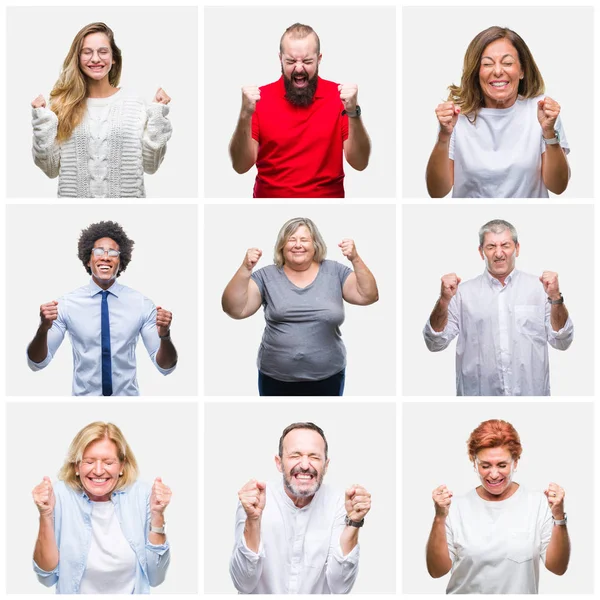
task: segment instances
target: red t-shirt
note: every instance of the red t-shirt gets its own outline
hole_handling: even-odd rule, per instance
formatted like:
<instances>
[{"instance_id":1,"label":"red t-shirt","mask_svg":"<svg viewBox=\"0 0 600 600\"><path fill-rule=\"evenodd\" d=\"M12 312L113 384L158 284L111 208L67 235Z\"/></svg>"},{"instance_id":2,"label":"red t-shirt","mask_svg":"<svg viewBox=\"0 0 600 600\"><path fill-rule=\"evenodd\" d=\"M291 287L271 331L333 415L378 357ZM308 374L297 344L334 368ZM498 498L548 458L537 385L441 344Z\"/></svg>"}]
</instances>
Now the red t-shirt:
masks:
<instances>
[{"instance_id":1,"label":"red t-shirt","mask_svg":"<svg viewBox=\"0 0 600 600\"><path fill-rule=\"evenodd\" d=\"M307 107L295 106L285 99L285 88L282 76L279 80L260 88L261 95L252 118L252 137L258 142L257 173L253 196L261 198L277 197L308 198L314 197L333 198L344 197L343 143L348 137L348 117L341 114L344 108L339 95L338 84L318 78L314 101Z\"/></svg>"}]
</instances>

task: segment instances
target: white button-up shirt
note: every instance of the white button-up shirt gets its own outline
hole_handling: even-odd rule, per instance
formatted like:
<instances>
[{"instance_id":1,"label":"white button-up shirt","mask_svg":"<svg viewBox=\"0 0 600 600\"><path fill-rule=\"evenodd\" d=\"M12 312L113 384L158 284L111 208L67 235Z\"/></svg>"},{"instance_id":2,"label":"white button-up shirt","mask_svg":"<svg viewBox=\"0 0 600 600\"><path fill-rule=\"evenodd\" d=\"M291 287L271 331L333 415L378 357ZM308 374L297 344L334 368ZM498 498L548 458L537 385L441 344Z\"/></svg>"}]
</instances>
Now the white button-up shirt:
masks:
<instances>
[{"instance_id":1,"label":"white button-up shirt","mask_svg":"<svg viewBox=\"0 0 600 600\"><path fill-rule=\"evenodd\" d=\"M344 492L337 492L323 484L306 507L297 508L285 491L281 480L267 484L265 508L262 517L258 554L247 548L243 532L247 514L239 503L236 515L235 542L230 564L230 573L236 589L241 593L268 594L313 594L350 593L358 573L359 548L358 543L349 554L344 557L340 545L340 537L345 525Z\"/></svg>"},{"instance_id":2,"label":"white button-up shirt","mask_svg":"<svg viewBox=\"0 0 600 600\"><path fill-rule=\"evenodd\" d=\"M102 395L101 294L102 289L91 279L88 284L58 299L58 316L48 333L48 354L42 362L36 363L27 358L29 367L35 371L45 368L50 362L64 339L65 333L69 333L72 347L74 367L72 392L73 396ZM156 357L160 344L156 323L156 306L139 292L115 282L109 289L108 302L110 329L112 382L114 396L136 396L140 394L136 374L136 348L140 335L155 367L166 376L176 368L164 369L157 364Z\"/></svg>"},{"instance_id":3,"label":"white button-up shirt","mask_svg":"<svg viewBox=\"0 0 600 600\"><path fill-rule=\"evenodd\" d=\"M506 278L504 286L486 270L482 275L460 284L448 307L448 322L443 332L435 332L428 320L423 331L426 345L430 351L444 350L458 334L456 353L456 377L457 395L492 396L543 396L550 395L548 344L559 350L566 350L573 340L573 325L570 317L559 332L553 330L550 318L551 308L542 284L537 276L515 270Z\"/></svg>"}]
</instances>

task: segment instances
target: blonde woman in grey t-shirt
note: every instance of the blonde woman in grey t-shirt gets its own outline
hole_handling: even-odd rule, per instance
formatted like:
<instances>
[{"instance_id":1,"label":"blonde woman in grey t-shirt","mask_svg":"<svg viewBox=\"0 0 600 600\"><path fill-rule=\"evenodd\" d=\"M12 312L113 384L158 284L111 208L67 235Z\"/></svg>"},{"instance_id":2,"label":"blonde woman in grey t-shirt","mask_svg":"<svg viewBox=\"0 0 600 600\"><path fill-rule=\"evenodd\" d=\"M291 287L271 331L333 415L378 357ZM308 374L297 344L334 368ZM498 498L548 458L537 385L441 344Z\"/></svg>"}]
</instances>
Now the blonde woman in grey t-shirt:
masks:
<instances>
[{"instance_id":1,"label":"blonde woman in grey t-shirt","mask_svg":"<svg viewBox=\"0 0 600 600\"><path fill-rule=\"evenodd\" d=\"M241 265L225 289L222 299L223 310L234 319L243 319L255 314L262 304L264 310L266 325L258 355L259 389L260 396L342 396L344 387L346 359L346 352L339 329L344 320L344 301L357 305L369 305L379 300L375 278L359 256L353 240L344 238L338 245L344 256L351 262L353 269L334 261L326 260L326 245L316 226L309 218L295 218L286 222L279 231L274 254L274 264L252 272L263 253L259 248L249 248Z\"/></svg>"}]
</instances>

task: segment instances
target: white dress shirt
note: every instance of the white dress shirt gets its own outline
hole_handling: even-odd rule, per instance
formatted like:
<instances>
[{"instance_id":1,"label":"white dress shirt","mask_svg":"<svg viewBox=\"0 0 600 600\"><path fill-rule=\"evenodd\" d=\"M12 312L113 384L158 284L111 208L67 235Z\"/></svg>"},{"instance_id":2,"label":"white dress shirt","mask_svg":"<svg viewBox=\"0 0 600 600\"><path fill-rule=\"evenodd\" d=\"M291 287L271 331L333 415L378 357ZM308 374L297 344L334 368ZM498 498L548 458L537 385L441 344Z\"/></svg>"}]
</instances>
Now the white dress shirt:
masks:
<instances>
[{"instance_id":1,"label":"white dress shirt","mask_svg":"<svg viewBox=\"0 0 600 600\"><path fill-rule=\"evenodd\" d=\"M101 320L101 288L91 279L88 284L58 299L58 316L48 333L48 354L42 362L36 363L27 357L29 367L35 371L45 368L50 363L68 331L71 340L74 366L72 392L73 396L102 395ZM153 363L163 376L170 373L176 368L164 369L157 364L156 357L160 344L156 323L156 306L139 292L115 282L108 290L109 294L107 298L109 313L113 396L136 396L140 394L136 374L136 348L140 335Z\"/></svg>"},{"instance_id":2,"label":"white dress shirt","mask_svg":"<svg viewBox=\"0 0 600 600\"><path fill-rule=\"evenodd\" d=\"M449 553L452 563L451 576L446 590L448 594L538 594L540 558L545 563L547 550L554 526L551 512L543 492L530 492L519 487L513 495L502 501L487 501L481 498L474 489L464 496L453 498L446 522L446 534Z\"/></svg>"},{"instance_id":3,"label":"white dress shirt","mask_svg":"<svg viewBox=\"0 0 600 600\"><path fill-rule=\"evenodd\" d=\"M506 278L504 286L486 270L482 275L459 285L456 295L451 299L448 309L448 322L443 332L435 332L428 320L423 331L426 345L430 351L444 350L458 334L456 353L456 384L458 396L545 396L550 395L548 344L559 350L566 350L573 340L573 325L570 317L559 332L553 330L550 318L551 308L542 284L537 276L515 270Z\"/></svg>"},{"instance_id":4,"label":"white dress shirt","mask_svg":"<svg viewBox=\"0 0 600 600\"><path fill-rule=\"evenodd\" d=\"M338 492L323 484L308 505L302 508L297 508L284 490L283 481L267 483L265 508L262 517L258 554L247 548L243 532L247 514L239 503L236 515L235 542L230 562L230 573L234 584L239 593L270 594L315 594L350 593L358 572L359 548L358 543L349 554L344 557L340 545L340 536L345 526L344 492Z\"/></svg>"}]
</instances>

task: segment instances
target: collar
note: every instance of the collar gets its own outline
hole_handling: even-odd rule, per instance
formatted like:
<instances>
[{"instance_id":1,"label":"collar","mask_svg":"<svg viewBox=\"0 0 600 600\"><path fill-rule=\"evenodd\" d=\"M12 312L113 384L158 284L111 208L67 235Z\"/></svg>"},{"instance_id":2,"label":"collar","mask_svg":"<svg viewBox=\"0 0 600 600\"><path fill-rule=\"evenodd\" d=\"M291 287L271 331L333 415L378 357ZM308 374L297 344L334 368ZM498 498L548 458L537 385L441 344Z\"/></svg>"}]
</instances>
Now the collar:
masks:
<instances>
[{"instance_id":1,"label":"collar","mask_svg":"<svg viewBox=\"0 0 600 600\"><path fill-rule=\"evenodd\" d=\"M116 281L113 284L108 290L104 290L94 282L93 278L90 278L89 285L89 294L91 298L95 296L103 291L107 291L116 297L118 297L120 292L124 286L123 286Z\"/></svg>"},{"instance_id":2,"label":"collar","mask_svg":"<svg viewBox=\"0 0 600 600\"><path fill-rule=\"evenodd\" d=\"M315 93L314 99L322 99L325 95L323 90L324 86L322 83L323 79L319 76L317 76L317 87ZM285 89L284 78L283 73L279 79L280 91L281 97L285 99L285 93L286 93ZM310 105L305 108L308 108L312 105Z\"/></svg>"},{"instance_id":3,"label":"collar","mask_svg":"<svg viewBox=\"0 0 600 600\"><path fill-rule=\"evenodd\" d=\"M492 276L486 268L484 271L484 275L489 283L490 287L500 286L501 288L507 286L517 274L518 272L516 268L506 277L505 281L505 285L503 287L498 279Z\"/></svg>"}]
</instances>

